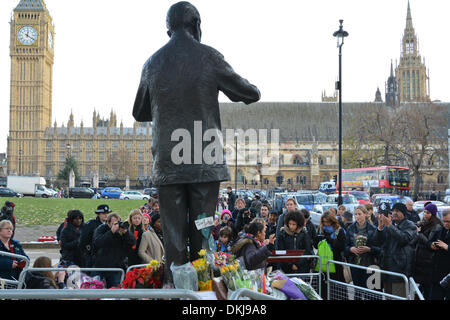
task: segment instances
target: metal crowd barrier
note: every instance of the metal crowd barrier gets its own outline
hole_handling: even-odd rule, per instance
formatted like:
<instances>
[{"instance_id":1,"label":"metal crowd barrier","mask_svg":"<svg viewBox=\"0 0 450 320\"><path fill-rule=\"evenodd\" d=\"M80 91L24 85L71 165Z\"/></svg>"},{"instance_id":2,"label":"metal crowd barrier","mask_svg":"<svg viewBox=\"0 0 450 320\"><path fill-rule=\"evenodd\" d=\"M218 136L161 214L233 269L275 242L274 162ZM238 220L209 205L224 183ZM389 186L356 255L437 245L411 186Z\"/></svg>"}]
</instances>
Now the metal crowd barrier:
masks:
<instances>
[{"instance_id":1,"label":"metal crowd barrier","mask_svg":"<svg viewBox=\"0 0 450 320\"><path fill-rule=\"evenodd\" d=\"M13 280L0 278L0 289L15 289L19 287L20 281L19 282L20 276L19 279ZM25 261L25 266L22 271L22 272L28 268L30 264L30 261L28 257L22 255L14 254L8 252L0 251L0 256L4 256L14 258L21 259Z\"/></svg>"},{"instance_id":2,"label":"metal crowd barrier","mask_svg":"<svg viewBox=\"0 0 450 320\"><path fill-rule=\"evenodd\" d=\"M411 276L409 279L410 288L409 286L409 300L415 300L416 294L418 298L420 300L425 300L415 281Z\"/></svg>"},{"instance_id":3,"label":"metal crowd barrier","mask_svg":"<svg viewBox=\"0 0 450 320\"><path fill-rule=\"evenodd\" d=\"M11 299L15 300L28 299L53 300L64 299L140 299L144 298L151 299L180 299L201 300L201 297L194 292L194 291L182 289L71 289L18 289L14 290L0 290L0 299Z\"/></svg>"},{"instance_id":4,"label":"metal crowd barrier","mask_svg":"<svg viewBox=\"0 0 450 320\"><path fill-rule=\"evenodd\" d=\"M126 271L125 274L129 272L129 271L133 269L138 268L146 267L148 264L149 266L148 262L147 264L143 264L133 265L129 266Z\"/></svg>"},{"instance_id":5,"label":"metal crowd barrier","mask_svg":"<svg viewBox=\"0 0 450 320\"><path fill-rule=\"evenodd\" d=\"M246 297L251 299L254 300L278 300L278 299L272 296L245 288L241 288L236 290L231 294L229 300L241 300Z\"/></svg>"},{"instance_id":6,"label":"metal crowd barrier","mask_svg":"<svg viewBox=\"0 0 450 320\"><path fill-rule=\"evenodd\" d=\"M305 273L290 273L285 275L290 278L295 277L300 279L311 285L316 292L321 296L321 286L322 274L319 270L319 272ZM285 259L290 261L294 258L299 259L297 260L304 259L311 259L318 260L317 263L321 266L321 257L314 255L303 255L299 256L276 256L276 260ZM272 256L268 258L274 258ZM315 265L315 263L311 265Z\"/></svg>"},{"instance_id":7,"label":"metal crowd barrier","mask_svg":"<svg viewBox=\"0 0 450 320\"><path fill-rule=\"evenodd\" d=\"M408 279L404 274L391 272L376 268L365 267L357 265L346 263L339 261L329 260L327 263L327 300L353 300L356 298L363 300L406 300L410 297L409 288L409 283ZM398 296L375 290L357 286L343 282L338 281L330 278L329 266L330 262L336 265L348 266L352 268L356 268L380 274L380 284L381 282L381 274L383 274L401 278L404 282L406 295L405 297ZM349 299L351 295L353 295L353 299Z\"/></svg>"},{"instance_id":8,"label":"metal crowd barrier","mask_svg":"<svg viewBox=\"0 0 450 320\"><path fill-rule=\"evenodd\" d=\"M70 267L64 268L51 267L47 268L30 268L24 269L21 273L19 277L18 284L18 289L22 289L24 286L26 273L29 272L36 271L34 272L53 271L61 271L74 272L78 272L85 271L90 272L94 271L99 272L119 272L121 273L121 277L120 282L122 282L125 274L123 269L121 268L88 268Z\"/></svg>"}]
</instances>

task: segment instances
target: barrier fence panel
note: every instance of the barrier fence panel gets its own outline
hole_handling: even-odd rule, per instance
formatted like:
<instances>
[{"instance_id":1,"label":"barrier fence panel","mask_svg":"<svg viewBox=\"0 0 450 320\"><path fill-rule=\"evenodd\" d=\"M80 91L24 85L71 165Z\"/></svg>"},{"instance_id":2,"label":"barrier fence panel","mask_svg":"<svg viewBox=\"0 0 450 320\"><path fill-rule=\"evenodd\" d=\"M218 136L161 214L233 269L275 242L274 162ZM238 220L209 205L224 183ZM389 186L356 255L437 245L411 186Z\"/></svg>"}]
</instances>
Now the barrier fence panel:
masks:
<instances>
[{"instance_id":1,"label":"barrier fence panel","mask_svg":"<svg viewBox=\"0 0 450 320\"><path fill-rule=\"evenodd\" d=\"M233 292L230 297L229 300L244 300L241 298L249 298L252 300L278 300L278 299L272 296L252 290L244 288L240 288Z\"/></svg>"},{"instance_id":2,"label":"barrier fence panel","mask_svg":"<svg viewBox=\"0 0 450 320\"><path fill-rule=\"evenodd\" d=\"M285 275L288 277L296 277L311 285L316 292L321 296L321 288L322 272L313 272L311 273L290 273ZM276 256L276 261L286 260L287 262L291 262L295 261L294 258L298 260L304 259L308 259L317 260L316 263L311 263L311 266L315 266L317 263L321 265L321 259L319 256L311 255L302 255L300 256ZM270 255L269 259L274 257Z\"/></svg>"},{"instance_id":3,"label":"barrier fence panel","mask_svg":"<svg viewBox=\"0 0 450 320\"><path fill-rule=\"evenodd\" d=\"M19 280L18 289L24 288L25 282L25 277L27 272L31 272L33 271L37 272L50 271L67 271L70 275L67 280L71 279L75 280L81 276L81 272L120 272L121 276L120 282L122 282L124 278L124 270L121 268L83 268L75 267L59 268L52 267L48 268L28 268L23 270L20 275Z\"/></svg>"},{"instance_id":4,"label":"barrier fence panel","mask_svg":"<svg viewBox=\"0 0 450 320\"><path fill-rule=\"evenodd\" d=\"M0 278L0 289L17 289L20 283L19 279L14 280L10 279L6 279ZM25 256L11 253L2 251L0 251L0 256L4 256L12 258L20 259L25 261L25 265L23 269L24 270L28 269L30 262L29 258Z\"/></svg>"},{"instance_id":5,"label":"barrier fence panel","mask_svg":"<svg viewBox=\"0 0 450 320\"><path fill-rule=\"evenodd\" d=\"M422 294L415 281L411 276L409 279L410 288L409 289L409 300L415 300L417 294L418 299L421 300L425 300Z\"/></svg>"},{"instance_id":6,"label":"barrier fence panel","mask_svg":"<svg viewBox=\"0 0 450 320\"><path fill-rule=\"evenodd\" d=\"M332 260L327 261L327 296L328 300L408 300L409 294L409 282L407 277L403 274L391 272L375 268L366 267ZM347 266L358 269L364 270L373 276L376 283L380 284L379 288L366 288L331 279L330 276L329 267L330 263L337 265ZM406 295L404 297L391 294L381 291L381 276L382 274L400 278L404 283Z\"/></svg>"},{"instance_id":7,"label":"barrier fence panel","mask_svg":"<svg viewBox=\"0 0 450 320\"><path fill-rule=\"evenodd\" d=\"M67 289L17 289L15 290L0 290L0 299L26 300L27 299L53 300L64 299L141 299L145 298L152 299L180 299L201 300L201 297L193 291L182 289L98 289L75 289L71 290Z\"/></svg>"}]
</instances>

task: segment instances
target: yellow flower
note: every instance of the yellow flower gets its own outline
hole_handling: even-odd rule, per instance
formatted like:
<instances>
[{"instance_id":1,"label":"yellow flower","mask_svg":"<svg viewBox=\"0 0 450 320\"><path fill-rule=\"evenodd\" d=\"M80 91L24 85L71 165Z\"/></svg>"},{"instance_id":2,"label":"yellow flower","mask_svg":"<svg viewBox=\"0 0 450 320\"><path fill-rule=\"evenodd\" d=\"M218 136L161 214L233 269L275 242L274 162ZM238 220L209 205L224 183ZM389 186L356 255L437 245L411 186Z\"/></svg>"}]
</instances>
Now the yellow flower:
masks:
<instances>
[{"instance_id":1,"label":"yellow flower","mask_svg":"<svg viewBox=\"0 0 450 320\"><path fill-rule=\"evenodd\" d=\"M153 260L151 260L149 265L153 267L159 267L159 263L160 265L159 261Z\"/></svg>"},{"instance_id":2,"label":"yellow flower","mask_svg":"<svg viewBox=\"0 0 450 320\"><path fill-rule=\"evenodd\" d=\"M198 254L200 255L198 256L204 257L206 254L206 250L205 249L201 249Z\"/></svg>"}]
</instances>

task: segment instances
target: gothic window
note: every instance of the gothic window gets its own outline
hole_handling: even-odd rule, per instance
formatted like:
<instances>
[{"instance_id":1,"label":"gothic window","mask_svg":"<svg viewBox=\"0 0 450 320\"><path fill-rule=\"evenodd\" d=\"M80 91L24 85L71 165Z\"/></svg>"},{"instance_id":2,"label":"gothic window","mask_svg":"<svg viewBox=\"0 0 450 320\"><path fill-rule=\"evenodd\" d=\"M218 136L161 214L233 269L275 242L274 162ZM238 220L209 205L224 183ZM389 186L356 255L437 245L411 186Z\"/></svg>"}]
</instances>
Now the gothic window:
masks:
<instances>
[{"instance_id":1,"label":"gothic window","mask_svg":"<svg viewBox=\"0 0 450 320\"><path fill-rule=\"evenodd\" d=\"M52 148L53 144L53 142L51 141L47 141L46 144L47 149L48 148Z\"/></svg>"},{"instance_id":2,"label":"gothic window","mask_svg":"<svg viewBox=\"0 0 450 320\"><path fill-rule=\"evenodd\" d=\"M86 148L90 149L91 147L92 149L92 142L91 141L87 141L86 144Z\"/></svg>"},{"instance_id":3,"label":"gothic window","mask_svg":"<svg viewBox=\"0 0 450 320\"><path fill-rule=\"evenodd\" d=\"M126 143L126 147L127 149L131 149L132 145L131 141L127 141Z\"/></svg>"},{"instance_id":4,"label":"gothic window","mask_svg":"<svg viewBox=\"0 0 450 320\"><path fill-rule=\"evenodd\" d=\"M86 161L92 161L92 152L86 152Z\"/></svg>"},{"instance_id":5,"label":"gothic window","mask_svg":"<svg viewBox=\"0 0 450 320\"><path fill-rule=\"evenodd\" d=\"M112 143L112 147L113 149L117 149L118 147L118 142L117 141L113 141Z\"/></svg>"},{"instance_id":6,"label":"gothic window","mask_svg":"<svg viewBox=\"0 0 450 320\"><path fill-rule=\"evenodd\" d=\"M320 155L318 159L319 165L324 165L324 158L321 156Z\"/></svg>"},{"instance_id":7,"label":"gothic window","mask_svg":"<svg viewBox=\"0 0 450 320\"><path fill-rule=\"evenodd\" d=\"M437 178L437 183L440 184L444 184L445 182L445 178L443 174L439 174Z\"/></svg>"},{"instance_id":8,"label":"gothic window","mask_svg":"<svg viewBox=\"0 0 450 320\"><path fill-rule=\"evenodd\" d=\"M300 156L299 155L295 155L294 157L293 164L296 165L301 165L302 161Z\"/></svg>"},{"instance_id":9,"label":"gothic window","mask_svg":"<svg viewBox=\"0 0 450 320\"><path fill-rule=\"evenodd\" d=\"M144 153L143 152L139 152L138 155L138 161L144 161L145 157L144 159Z\"/></svg>"},{"instance_id":10,"label":"gothic window","mask_svg":"<svg viewBox=\"0 0 450 320\"><path fill-rule=\"evenodd\" d=\"M105 148L105 144L104 141L100 141L99 143L99 147L100 149L104 149Z\"/></svg>"},{"instance_id":11,"label":"gothic window","mask_svg":"<svg viewBox=\"0 0 450 320\"><path fill-rule=\"evenodd\" d=\"M62 148L66 148L66 144L65 141L61 140L60 142L59 140L59 148L64 149Z\"/></svg>"},{"instance_id":12,"label":"gothic window","mask_svg":"<svg viewBox=\"0 0 450 320\"><path fill-rule=\"evenodd\" d=\"M46 161L51 161L52 159L52 152L46 152Z\"/></svg>"},{"instance_id":13,"label":"gothic window","mask_svg":"<svg viewBox=\"0 0 450 320\"><path fill-rule=\"evenodd\" d=\"M100 161L104 161L105 159L105 152L99 152L99 159Z\"/></svg>"},{"instance_id":14,"label":"gothic window","mask_svg":"<svg viewBox=\"0 0 450 320\"><path fill-rule=\"evenodd\" d=\"M142 166L138 166L138 176L142 177L145 176L145 170L144 168L146 167Z\"/></svg>"},{"instance_id":15,"label":"gothic window","mask_svg":"<svg viewBox=\"0 0 450 320\"><path fill-rule=\"evenodd\" d=\"M59 152L59 161L65 161L65 152Z\"/></svg>"}]
</instances>

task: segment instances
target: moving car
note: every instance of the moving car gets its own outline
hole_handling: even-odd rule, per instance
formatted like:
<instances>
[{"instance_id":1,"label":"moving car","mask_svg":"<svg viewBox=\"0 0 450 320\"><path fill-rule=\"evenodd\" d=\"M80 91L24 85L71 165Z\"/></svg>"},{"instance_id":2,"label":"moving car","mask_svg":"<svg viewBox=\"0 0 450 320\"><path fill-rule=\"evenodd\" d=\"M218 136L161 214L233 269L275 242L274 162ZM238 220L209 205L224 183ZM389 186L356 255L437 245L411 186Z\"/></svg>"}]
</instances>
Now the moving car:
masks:
<instances>
[{"instance_id":1,"label":"moving car","mask_svg":"<svg viewBox=\"0 0 450 320\"><path fill-rule=\"evenodd\" d=\"M150 196L149 195L145 195L138 191L125 191L121 193L119 197L120 199L124 199L141 200L146 200L148 201Z\"/></svg>"},{"instance_id":2,"label":"moving car","mask_svg":"<svg viewBox=\"0 0 450 320\"><path fill-rule=\"evenodd\" d=\"M101 197L107 199L118 199L120 198L120 194L123 192L120 188L116 187L106 187L102 192Z\"/></svg>"}]
</instances>

